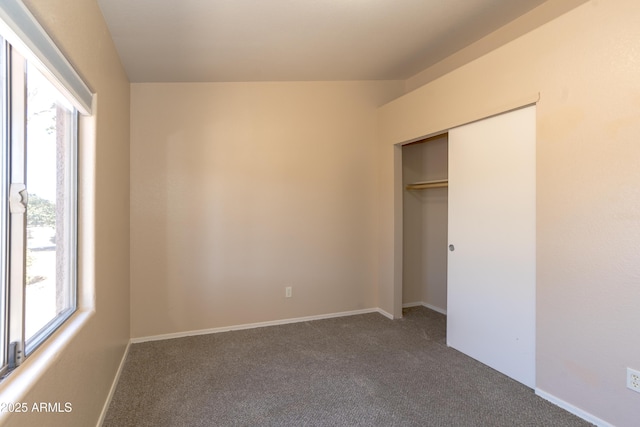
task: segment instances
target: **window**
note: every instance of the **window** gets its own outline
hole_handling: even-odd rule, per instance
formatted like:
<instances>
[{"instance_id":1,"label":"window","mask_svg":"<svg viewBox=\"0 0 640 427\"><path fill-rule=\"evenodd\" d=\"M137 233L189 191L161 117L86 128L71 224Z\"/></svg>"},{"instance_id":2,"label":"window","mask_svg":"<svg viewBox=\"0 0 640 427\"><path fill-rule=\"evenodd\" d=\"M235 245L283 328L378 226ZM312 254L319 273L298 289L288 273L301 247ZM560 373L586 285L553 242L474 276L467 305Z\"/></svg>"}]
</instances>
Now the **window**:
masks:
<instances>
[{"instance_id":1,"label":"window","mask_svg":"<svg viewBox=\"0 0 640 427\"><path fill-rule=\"evenodd\" d=\"M2 279L0 290L0 376L4 376L18 366L77 310L77 179L78 113L89 113L92 94L20 0L4 0L0 6L0 114L1 145L0 150L0 275Z\"/></svg>"},{"instance_id":2,"label":"window","mask_svg":"<svg viewBox=\"0 0 640 427\"><path fill-rule=\"evenodd\" d=\"M3 146L2 189L10 196L3 198L2 211L4 215L3 228L5 254L2 258L5 264L3 295L7 301L5 314L7 335L4 341L7 357L4 365L9 369L15 367L76 310L76 172L77 112L39 70L12 47L5 42L3 52L5 87L4 106L2 118L5 138Z\"/></svg>"}]
</instances>

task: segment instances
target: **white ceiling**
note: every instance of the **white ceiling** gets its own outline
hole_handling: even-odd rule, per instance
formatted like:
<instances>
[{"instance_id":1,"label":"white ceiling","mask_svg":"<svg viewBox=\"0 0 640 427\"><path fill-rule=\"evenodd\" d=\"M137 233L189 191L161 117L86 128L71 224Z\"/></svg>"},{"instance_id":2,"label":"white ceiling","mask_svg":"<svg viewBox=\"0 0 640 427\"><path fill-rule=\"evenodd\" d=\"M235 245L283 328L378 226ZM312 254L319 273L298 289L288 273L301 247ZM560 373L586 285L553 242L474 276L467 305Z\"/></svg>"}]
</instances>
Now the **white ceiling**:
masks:
<instances>
[{"instance_id":1,"label":"white ceiling","mask_svg":"<svg viewBox=\"0 0 640 427\"><path fill-rule=\"evenodd\" d=\"M359 80L406 79L482 37L546 1L542 0L98 0L129 78L133 82Z\"/></svg>"}]
</instances>

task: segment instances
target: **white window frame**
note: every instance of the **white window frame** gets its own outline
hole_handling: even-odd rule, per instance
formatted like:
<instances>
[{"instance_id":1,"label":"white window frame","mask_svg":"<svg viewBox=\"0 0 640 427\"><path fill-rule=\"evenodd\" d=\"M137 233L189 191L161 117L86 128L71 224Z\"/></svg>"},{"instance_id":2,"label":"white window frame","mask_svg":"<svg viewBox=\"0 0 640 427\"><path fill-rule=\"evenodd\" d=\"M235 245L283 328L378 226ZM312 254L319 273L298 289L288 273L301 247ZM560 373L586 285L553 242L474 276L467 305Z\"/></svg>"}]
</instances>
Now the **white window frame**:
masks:
<instances>
[{"instance_id":1,"label":"white window frame","mask_svg":"<svg viewBox=\"0 0 640 427\"><path fill-rule=\"evenodd\" d=\"M84 115L91 115L93 94L89 88L45 31L33 16L21 0L1 0L0 5L0 32L9 43L16 48L32 63L39 64L38 68L44 73L49 73L48 77L74 106Z\"/></svg>"},{"instance_id":2,"label":"white window frame","mask_svg":"<svg viewBox=\"0 0 640 427\"><path fill-rule=\"evenodd\" d=\"M22 54L27 61L38 68L75 108L79 114L87 116L92 114L93 94L51 39L23 3L19 0L1 0L0 5L0 33L6 42ZM3 281L12 285L3 285L0 300L7 314L11 307L21 307L22 323L6 319L0 325L5 327L0 333L3 342L0 346L2 350L0 373L6 375L10 370L19 365L60 326L72 315L78 305L77 294L72 295L75 301L73 309L60 315L28 343L24 342L24 286L17 286L16 283L24 283L24 260L10 258L2 271ZM22 97L23 101L19 101L20 97L11 97L11 105L7 102L9 90L24 90L24 67L25 61L12 61L11 83L12 87L3 89L1 102L13 111L24 111L26 96ZM3 115L11 117L11 122L6 124L12 129L10 134L5 131L5 138L24 138L25 119L24 114L11 114L1 109ZM0 243L6 255L11 252L7 242L12 233L20 234L18 229L0 232ZM13 213L3 212L0 216L1 224L11 223L11 227L26 229L23 223L8 218ZM0 195L5 200L19 192L19 187L12 191L3 188ZM77 148L78 140L78 117L75 116L73 133L76 139L73 143ZM11 343L15 342L17 337L20 343L17 353L10 351ZM78 236L77 212L72 212L75 230L74 237ZM11 159L6 158L6 146L1 161L6 165ZM78 164L74 163L71 167L74 174L78 173ZM5 173L10 182L21 182L13 177ZM80 188L78 184L74 191L78 200ZM79 245L77 240L73 243L76 253ZM12 144L15 142L6 140L4 144ZM77 152L73 153L73 162L77 157ZM13 286L7 294L7 286ZM75 254L76 263L75 268L79 268ZM74 290L79 285L74 284Z\"/></svg>"}]
</instances>

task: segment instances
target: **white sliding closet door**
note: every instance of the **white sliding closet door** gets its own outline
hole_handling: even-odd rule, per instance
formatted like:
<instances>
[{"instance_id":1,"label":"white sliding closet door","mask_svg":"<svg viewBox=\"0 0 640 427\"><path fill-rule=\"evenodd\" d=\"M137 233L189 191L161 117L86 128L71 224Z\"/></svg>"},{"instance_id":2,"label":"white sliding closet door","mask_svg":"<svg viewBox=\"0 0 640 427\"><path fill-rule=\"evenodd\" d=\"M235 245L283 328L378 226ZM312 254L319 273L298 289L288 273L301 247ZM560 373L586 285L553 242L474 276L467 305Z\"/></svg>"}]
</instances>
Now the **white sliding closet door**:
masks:
<instances>
[{"instance_id":1,"label":"white sliding closet door","mask_svg":"<svg viewBox=\"0 0 640 427\"><path fill-rule=\"evenodd\" d=\"M447 339L448 345L532 388L535 386L535 173L536 111L534 105L453 129L449 133L449 190L448 236L449 241L448 276Z\"/></svg>"}]
</instances>

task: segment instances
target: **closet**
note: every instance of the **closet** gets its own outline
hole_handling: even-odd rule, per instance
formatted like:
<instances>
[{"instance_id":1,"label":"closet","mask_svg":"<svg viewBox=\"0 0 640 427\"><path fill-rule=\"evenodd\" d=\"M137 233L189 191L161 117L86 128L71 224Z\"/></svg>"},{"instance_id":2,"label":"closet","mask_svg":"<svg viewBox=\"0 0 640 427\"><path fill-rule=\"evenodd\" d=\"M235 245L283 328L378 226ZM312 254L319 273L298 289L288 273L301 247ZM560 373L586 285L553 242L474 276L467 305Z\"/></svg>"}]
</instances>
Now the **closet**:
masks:
<instances>
[{"instance_id":1,"label":"closet","mask_svg":"<svg viewBox=\"0 0 640 427\"><path fill-rule=\"evenodd\" d=\"M447 345L464 353L530 387L535 387L536 184L536 106L532 105L449 129L445 134L402 146L403 206L403 271L402 286L403 306L422 305L447 314Z\"/></svg>"},{"instance_id":2,"label":"closet","mask_svg":"<svg viewBox=\"0 0 640 427\"><path fill-rule=\"evenodd\" d=\"M447 195L448 157L448 135L444 134L402 146L403 198L403 307L422 305L445 314L447 309L447 231L448 199Z\"/></svg>"}]
</instances>

